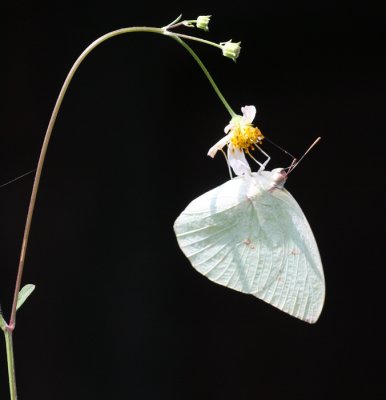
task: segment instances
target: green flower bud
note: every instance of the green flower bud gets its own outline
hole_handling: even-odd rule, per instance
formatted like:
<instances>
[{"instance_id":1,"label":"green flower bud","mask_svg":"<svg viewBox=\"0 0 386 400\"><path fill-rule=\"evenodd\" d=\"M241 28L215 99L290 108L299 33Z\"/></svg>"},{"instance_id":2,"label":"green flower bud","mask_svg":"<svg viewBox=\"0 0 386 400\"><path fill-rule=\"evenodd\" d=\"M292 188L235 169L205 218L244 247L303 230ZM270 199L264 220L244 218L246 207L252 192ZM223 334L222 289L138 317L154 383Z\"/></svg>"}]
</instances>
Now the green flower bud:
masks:
<instances>
[{"instance_id":1,"label":"green flower bud","mask_svg":"<svg viewBox=\"0 0 386 400\"><path fill-rule=\"evenodd\" d=\"M233 61L236 61L240 53L241 49L240 42L236 43L232 42L232 40L227 41L229 42L223 42L219 44L222 48L223 55L226 57L233 59Z\"/></svg>"},{"instance_id":2,"label":"green flower bud","mask_svg":"<svg viewBox=\"0 0 386 400\"><path fill-rule=\"evenodd\" d=\"M199 16L196 21L196 27L203 30L208 31L208 27L210 20L211 15L206 15L208 16Z\"/></svg>"}]
</instances>

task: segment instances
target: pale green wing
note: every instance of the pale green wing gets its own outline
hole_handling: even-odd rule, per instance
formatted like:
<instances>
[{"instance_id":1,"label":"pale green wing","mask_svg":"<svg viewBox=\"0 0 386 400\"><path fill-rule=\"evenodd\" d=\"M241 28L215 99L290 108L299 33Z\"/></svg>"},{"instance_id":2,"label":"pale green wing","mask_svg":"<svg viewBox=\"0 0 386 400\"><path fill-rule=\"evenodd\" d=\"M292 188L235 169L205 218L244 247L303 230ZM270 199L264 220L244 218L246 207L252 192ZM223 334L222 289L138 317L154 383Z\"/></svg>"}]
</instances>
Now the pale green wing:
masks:
<instances>
[{"instance_id":1,"label":"pale green wing","mask_svg":"<svg viewBox=\"0 0 386 400\"><path fill-rule=\"evenodd\" d=\"M194 267L201 273L214 282L242 292L249 293L298 318L314 323L320 314L324 299L324 279L319 255L314 238L302 211L290 194L282 188L267 192L256 182L256 178L241 177L229 181L194 200L177 219L174 226L179 245Z\"/></svg>"}]
</instances>

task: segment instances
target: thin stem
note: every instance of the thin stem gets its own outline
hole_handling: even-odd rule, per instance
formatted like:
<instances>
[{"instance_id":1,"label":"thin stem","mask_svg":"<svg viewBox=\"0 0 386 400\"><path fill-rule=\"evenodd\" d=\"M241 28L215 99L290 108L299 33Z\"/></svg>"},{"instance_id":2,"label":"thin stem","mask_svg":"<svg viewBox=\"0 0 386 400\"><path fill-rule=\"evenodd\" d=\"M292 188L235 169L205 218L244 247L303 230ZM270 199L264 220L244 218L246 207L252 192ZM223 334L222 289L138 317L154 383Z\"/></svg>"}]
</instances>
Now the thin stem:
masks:
<instances>
[{"instance_id":1,"label":"thin stem","mask_svg":"<svg viewBox=\"0 0 386 400\"><path fill-rule=\"evenodd\" d=\"M182 16L182 14L180 14L177 18L172 21L172 22L162 28L166 30L171 28L172 27L173 27L181 20Z\"/></svg>"},{"instance_id":2,"label":"thin stem","mask_svg":"<svg viewBox=\"0 0 386 400\"><path fill-rule=\"evenodd\" d=\"M89 45L82 53L74 63L65 80L58 97L47 128L40 154L35 176L29 205L24 232L20 256L13 300L12 309L9 325L13 330L16 320L16 306L22 278L29 235L37 194L40 180L45 158L48 146L56 119L65 94L74 75L80 65L90 52L106 40L119 35L132 32L147 32L161 34L165 34L165 30L161 28L145 27L133 27L116 30L102 36Z\"/></svg>"},{"instance_id":3,"label":"thin stem","mask_svg":"<svg viewBox=\"0 0 386 400\"><path fill-rule=\"evenodd\" d=\"M232 118L236 116L237 115L233 110L222 94L209 72L200 59L190 46L179 37L181 35L171 35L171 38L172 37L177 41L189 52L199 65L203 71L218 96L228 111Z\"/></svg>"},{"instance_id":4,"label":"thin stem","mask_svg":"<svg viewBox=\"0 0 386 400\"><path fill-rule=\"evenodd\" d=\"M206 40L201 38L183 34L177 33L175 33L176 36L189 40L195 41L210 45L217 48L222 49L222 47L220 44Z\"/></svg>"},{"instance_id":5,"label":"thin stem","mask_svg":"<svg viewBox=\"0 0 386 400\"><path fill-rule=\"evenodd\" d=\"M119 35L134 32L145 32L161 34L171 37L179 42L193 57L199 65L208 79L216 93L232 117L236 115L221 93L205 66L193 50L181 39L174 33L169 32L166 28L143 27L132 27L116 30L108 33L102 36L89 45L82 53L75 62L69 72L65 80L61 89L51 116L43 142L38 162L31 195L22 242L14 293L10 320L8 326L11 332L14 330L16 322L16 307L22 279L29 236L39 185L48 146L61 104L71 81L80 65L90 52L96 48L100 44L109 39ZM200 40L205 43L212 44L210 41Z\"/></svg>"},{"instance_id":6,"label":"thin stem","mask_svg":"<svg viewBox=\"0 0 386 400\"><path fill-rule=\"evenodd\" d=\"M13 400L17 400L16 380L15 371L14 356L13 347L12 330L6 329L4 331L6 345L6 349L8 369L9 384L10 392L10 399Z\"/></svg>"}]
</instances>

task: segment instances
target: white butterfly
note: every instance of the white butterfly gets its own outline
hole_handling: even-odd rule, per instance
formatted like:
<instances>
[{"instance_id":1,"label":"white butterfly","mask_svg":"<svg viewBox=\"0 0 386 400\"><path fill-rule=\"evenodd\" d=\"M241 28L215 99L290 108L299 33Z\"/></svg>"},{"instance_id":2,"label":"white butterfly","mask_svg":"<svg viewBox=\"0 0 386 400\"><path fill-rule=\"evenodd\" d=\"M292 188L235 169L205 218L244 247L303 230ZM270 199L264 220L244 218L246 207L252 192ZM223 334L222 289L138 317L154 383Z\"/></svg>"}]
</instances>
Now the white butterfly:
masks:
<instances>
[{"instance_id":1,"label":"white butterfly","mask_svg":"<svg viewBox=\"0 0 386 400\"><path fill-rule=\"evenodd\" d=\"M175 221L174 228L179 245L195 269L214 282L242 292L251 294L289 314L310 323L316 322L322 310L325 294L325 283L321 260L315 239L305 216L296 201L283 186L288 174L283 168L265 172L262 167L257 173L249 173L232 179L192 201Z\"/></svg>"}]
</instances>

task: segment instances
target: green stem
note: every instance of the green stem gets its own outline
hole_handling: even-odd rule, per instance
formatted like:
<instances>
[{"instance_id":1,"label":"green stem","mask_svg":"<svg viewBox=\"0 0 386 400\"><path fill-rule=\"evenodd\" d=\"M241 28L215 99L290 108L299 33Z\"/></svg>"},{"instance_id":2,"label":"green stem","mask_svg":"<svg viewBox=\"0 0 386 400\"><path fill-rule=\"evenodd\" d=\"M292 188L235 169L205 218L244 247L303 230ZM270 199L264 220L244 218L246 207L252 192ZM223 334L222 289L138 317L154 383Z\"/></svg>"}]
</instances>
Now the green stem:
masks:
<instances>
[{"instance_id":1,"label":"green stem","mask_svg":"<svg viewBox=\"0 0 386 400\"><path fill-rule=\"evenodd\" d=\"M175 36L189 40L195 41L206 44L210 45L217 48L222 49L222 47L220 44L210 41L197 37L192 36L178 33L175 33Z\"/></svg>"},{"instance_id":2,"label":"green stem","mask_svg":"<svg viewBox=\"0 0 386 400\"><path fill-rule=\"evenodd\" d=\"M12 331L7 328L4 331L6 345L6 349L8 369L9 384L10 392L10 399L13 400L17 400L16 379L15 372L14 355L13 348Z\"/></svg>"},{"instance_id":3,"label":"green stem","mask_svg":"<svg viewBox=\"0 0 386 400\"><path fill-rule=\"evenodd\" d=\"M199 65L208 79L220 99L232 117L236 115L221 93L205 66L193 50L183 41L173 33L163 28L145 27L131 27L117 30L107 33L96 40L87 47L78 58L70 70L64 82L58 97L47 128L40 154L33 185L26 221L20 255L10 320L9 325L13 330L16 322L16 307L22 279L30 229L39 185L44 162L47 150L52 133L53 128L56 121L59 110L70 83L80 65L92 50L105 41L116 36L128 33L137 32L146 32L160 34L171 37L179 42L193 57Z\"/></svg>"},{"instance_id":4,"label":"green stem","mask_svg":"<svg viewBox=\"0 0 386 400\"><path fill-rule=\"evenodd\" d=\"M132 27L117 30L110 32L102 36L89 45L82 53L75 62L69 72L64 82L58 97L47 128L40 154L35 176L29 205L24 232L18 267L11 314L9 325L13 330L16 322L16 307L22 279L30 229L39 185L42 171L47 150L54 125L56 121L59 110L70 83L82 61L87 57L90 52L103 42L113 37L132 32L147 32L161 34L165 34L165 30L161 28L145 27Z\"/></svg>"},{"instance_id":5,"label":"green stem","mask_svg":"<svg viewBox=\"0 0 386 400\"><path fill-rule=\"evenodd\" d=\"M11 400L16 400L16 385L13 348L12 339L12 333L16 324L16 313L18 296L22 280L26 254L30 231L40 180L48 147L52 133L59 111L61 105L68 88L79 66L92 50L105 41L116 36L133 32L147 32L160 34L171 37L179 42L193 57L199 65L208 79L218 96L232 117L236 115L223 96L208 71L194 51L174 33L168 31L164 28L144 27L132 27L116 30L108 33L102 36L89 45L82 53L75 62L69 72L63 84L54 107L44 138L36 170L24 231L19 261L10 320L4 329L6 345L9 377ZM208 41L201 40L205 43Z\"/></svg>"},{"instance_id":6,"label":"green stem","mask_svg":"<svg viewBox=\"0 0 386 400\"><path fill-rule=\"evenodd\" d=\"M213 79L204 65L195 52L181 39L174 33L170 32L165 28L156 28L143 26L119 29L108 33L102 36L89 45L78 58L70 70L64 82L57 99L44 138L35 175L23 236L23 240L21 248L18 268L12 306L11 316L8 325L1 315L0 322L1 328L4 332L7 352L8 371L11 400L17 400L16 388L15 365L13 352L12 333L15 328L16 322L16 311L18 298L24 269L24 265L32 219L41 176L43 169L44 162L54 126L63 100L71 81L80 65L83 61L95 48L108 39L127 33L136 32L149 32L169 36L176 40L191 54L201 68L220 99L233 118L236 115L223 96ZM199 40L191 36L182 35L187 39L196 40L209 44L214 45L213 43L206 40Z\"/></svg>"},{"instance_id":7,"label":"green stem","mask_svg":"<svg viewBox=\"0 0 386 400\"><path fill-rule=\"evenodd\" d=\"M232 118L236 116L237 115L233 110L222 94L209 72L200 59L190 46L179 37L180 35L172 35L171 37L177 41L189 52L199 65L203 71L218 96L228 111Z\"/></svg>"}]
</instances>

